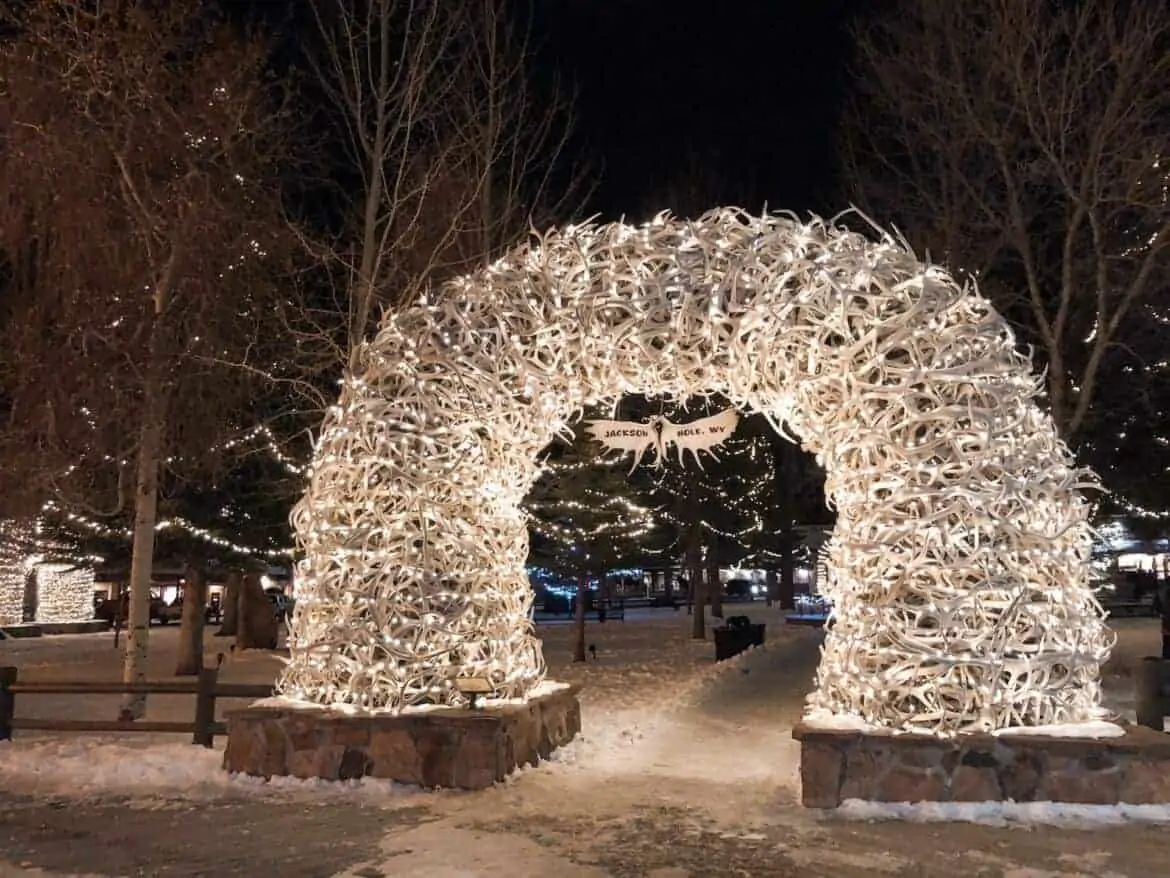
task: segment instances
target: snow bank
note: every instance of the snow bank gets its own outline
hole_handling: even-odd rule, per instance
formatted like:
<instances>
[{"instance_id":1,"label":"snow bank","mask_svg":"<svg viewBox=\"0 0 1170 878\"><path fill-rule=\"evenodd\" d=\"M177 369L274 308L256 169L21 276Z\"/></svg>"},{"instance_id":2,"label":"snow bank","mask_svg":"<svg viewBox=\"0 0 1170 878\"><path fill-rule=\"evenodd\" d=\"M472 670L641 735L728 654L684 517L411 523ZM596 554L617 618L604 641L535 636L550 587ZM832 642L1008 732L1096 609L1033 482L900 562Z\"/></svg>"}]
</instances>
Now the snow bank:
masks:
<instances>
[{"instance_id":1,"label":"snow bank","mask_svg":"<svg viewBox=\"0 0 1170 878\"><path fill-rule=\"evenodd\" d=\"M412 788L368 778L358 782L329 782L276 777L270 781L239 775L230 775L221 769L222 751L178 743L152 743L135 746L102 737L78 737L0 743L0 789L28 795L86 798L114 795L153 796L181 794L186 798L221 798L227 795L310 792L351 796L357 791L377 798L402 794Z\"/></svg>"},{"instance_id":2,"label":"snow bank","mask_svg":"<svg viewBox=\"0 0 1170 878\"><path fill-rule=\"evenodd\" d=\"M944 803L940 802L904 803L883 803L849 799L831 813L831 818L858 821L901 821L919 823L962 822L993 826L1028 825L1044 825L1068 828L1090 828L1135 823L1170 823L1170 805L1163 804L1149 805L1087 805L1047 802L1018 803L1006 802Z\"/></svg>"}]
</instances>

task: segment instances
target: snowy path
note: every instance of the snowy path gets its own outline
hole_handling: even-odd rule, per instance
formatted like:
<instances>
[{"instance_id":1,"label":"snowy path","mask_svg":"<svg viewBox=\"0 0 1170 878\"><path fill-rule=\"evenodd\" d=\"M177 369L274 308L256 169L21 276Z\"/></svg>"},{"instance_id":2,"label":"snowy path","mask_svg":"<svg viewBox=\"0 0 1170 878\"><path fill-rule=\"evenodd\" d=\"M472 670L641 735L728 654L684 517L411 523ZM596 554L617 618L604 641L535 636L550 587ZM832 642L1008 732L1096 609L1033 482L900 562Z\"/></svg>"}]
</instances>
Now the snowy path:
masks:
<instances>
[{"instance_id":1,"label":"snowy path","mask_svg":"<svg viewBox=\"0 0 1170 878\"><path fill-rule=\"evenodd\" d=\"M828 820L797 805L798 748L790 737L816 664L819 635L806 629L784 629L776 615L756 606L751 614L769 623L768 647L715 667L711 642L690 641L687 615L653 610L588 630L600 661L581 666L569 663L570 631L562 625L542 629L552 677L583 682L584 734L549 763L521 772L507 783L480 793L428 793L374 782L348 789L299 783L266 785L226 777L218 768L220 754L149 734L111 739L23 735L0 749L0 875L317 876L495 876L783 876L978 876L982 878L1135 878L1163 873L1164 828L1132 825L1091 832L1042 827L1027 831L958 824L889 824ZM26 678L116 677L117 657L107 636L0 643L0 664L17 664ZM17 702L24 716L113 712L117 699L45 699ZM230 657L222 673L229 680L271 680L279 664L272 655ZM1116 668L1124 674L1155 641L1156 623L1125 628ZM175 631L155 629L154 675L165 676L174 655ZM186 714L189 699L152 699L151 715ZM1124 697L1130 684L1119 676L1110 691Z\"/></svg>"}]
</instances>

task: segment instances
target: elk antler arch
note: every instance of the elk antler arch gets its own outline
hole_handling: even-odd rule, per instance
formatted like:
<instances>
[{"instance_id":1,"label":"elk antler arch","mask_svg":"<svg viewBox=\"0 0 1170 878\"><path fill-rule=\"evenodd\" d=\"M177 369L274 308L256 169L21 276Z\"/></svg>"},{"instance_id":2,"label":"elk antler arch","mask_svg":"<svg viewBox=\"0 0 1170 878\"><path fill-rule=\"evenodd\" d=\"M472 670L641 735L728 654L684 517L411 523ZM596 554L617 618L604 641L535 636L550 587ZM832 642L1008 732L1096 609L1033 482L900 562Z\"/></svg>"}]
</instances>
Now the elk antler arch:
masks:
<instances>
[{"instance_id":1,"label":"elk antler arch","mask_svg":"<svg viewBox=\"0 0 1170 878\"><path fill-rule=\"evenodd\" d=\"M419 703L460 704L456 676L490 677L502 698L524 699L541 684L545 666L528 618L527 529L519 504L538 473L536 455L582 405L631 393L688 395L715 391L788 427L827 469L826 493L839 514L828 557L835 624L827 635L811 705L887 727L945 732L1090 720L1099 717L1099 668L1112 646L1100 607L1088 589L1089 509L1079 490L1088 483L1035 401L1039 386L1010 329L984 298L886 235L877 242L830 222L720 208L691 223L661 215L645 225L583 225L552 232L386 318L326 419L305 496L292 516L304 553L290 638L291 658L279 684L286 697L321 705L394 710Z\"/></svg>"}]
</instances>

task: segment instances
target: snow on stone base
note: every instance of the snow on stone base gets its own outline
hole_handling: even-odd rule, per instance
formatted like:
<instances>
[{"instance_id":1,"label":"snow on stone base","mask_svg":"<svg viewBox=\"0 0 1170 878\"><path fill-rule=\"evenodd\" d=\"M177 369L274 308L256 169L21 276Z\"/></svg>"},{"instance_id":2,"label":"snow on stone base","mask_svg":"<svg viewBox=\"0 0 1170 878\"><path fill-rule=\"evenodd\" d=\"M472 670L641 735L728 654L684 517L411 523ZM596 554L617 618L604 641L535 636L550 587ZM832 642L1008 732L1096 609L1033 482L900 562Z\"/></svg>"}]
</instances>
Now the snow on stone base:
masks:
<instances>
[{"instance_id":1,"label":"snow on stone base","mask_svg":"<svg viewBox=\"0 0 1170 878\"><path fill-rule=\"evenodd\" d=\"M848 799L830 814L835 818L858 821L896 821L922 823L961 822L997 826L1020 825L1045 825L1069 828L1090 828L1131 823L1170 823L1170 804L1146 804L1088 805L1051 802L948 802L888 803Z\"/></svg>"},{"instance_id":2,"label":"snow on stone base","mask_svg":"<svg viewBox=\"0 0 1170 878\"><path fill-rule=\"evenodd\" d=\"M1121 725L1101 720L1078 723L1057 724L1029 727L1017 727L995 730L991 734L995 736L1031 736L1097 739L1122 737L1127 733Z\"/></svg>"},{"instance_id":3,"label":"snow on stone base","mask_svg":"<svg viewBox=\"0 0 1170 878\"><path fill-rule=\"evenodd\" d=\"M803 719L804 724L808 727L820 731L843 731L874 732L876 728L857 715L851 714L835 714L823 708L813 708L805 712Z\"/></svg>"},{"instance_id":4,"label":"snow on stone base","mask_svg":"<svg viewBox=\"0 0 1170 878\"><path fill-rule=\"evenodd\" d=\"M1068 723L1026 727L1016 727L994 730L989 733L994 736L1021 736L1096 739L1122 737L1126 733L1123 726L1103 720L1093 720L1079 723ZM818 731L854 731L864 733L889 733L891 731L874 726L855 714L835 714L822 708L816 708L805 711L803 723L806 727ZM930 736L935 733L927 728L926 729L897 730L892 733Z\"/></svg>"},{"instance_id":5,"label":"snow on stone base","mask_svg":"<svg viewBox=\"0 0 1170 878\"><path fill-rule=\"evenodd\" d=\"M324 706L317 703L295 699L284 696L275 696L251 702L251 707L287 710L321 711L325 710L354 715L383 716L421 714L439 711L461 709L439 704L423 704L407 706L399 710L385 709L363 710L353 705L345 704ZM507 699L485 698L479 700L477 705L478 709L489 710L521 705L548 695L570 688L570 684L545 679L538 685L523 699Z\"/></svg>"}]
</instances>

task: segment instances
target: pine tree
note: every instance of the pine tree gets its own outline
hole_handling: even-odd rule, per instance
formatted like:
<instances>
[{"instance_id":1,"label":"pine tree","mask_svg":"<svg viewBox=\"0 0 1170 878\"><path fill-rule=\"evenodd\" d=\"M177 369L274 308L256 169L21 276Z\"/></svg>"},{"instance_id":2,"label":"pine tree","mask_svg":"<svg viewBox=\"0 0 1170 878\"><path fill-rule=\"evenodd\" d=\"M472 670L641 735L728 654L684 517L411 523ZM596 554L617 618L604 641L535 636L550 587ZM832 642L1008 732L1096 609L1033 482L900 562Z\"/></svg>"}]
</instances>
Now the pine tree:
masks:
<instances>
[{"instance_id":1,"label":"pine tree","mask_svg":"<svg viewBox=\"0 0 1170 878\"><path fill-rule=\"evenodd\" d=\"M598 443L586 439L580 427L570 437L554 442L546 452L544 471L526 499L525 506L530 518L531 544L530 563L577 581L575 662L585 660L584 621L588 583L593 577L603 582L608 571L617 566L633 566L654 553L658 524L654 511L638 502L637 493L628 476L628 458L600 459Z\"/></svg>"},{"instance_id":2,"label":"pine tree","mask_svg":"<svg viewBox=\"0 0 1170 878\"><path fill-rule=\"evenodd\" d=\"M781 436L757 413L742 417L734 435L715 450L715 455L703 455L701 468L693 461L681 468L675 461L658 472L653 485L654 497L665 509L665 519L680 531L680 545L695 585L696 603L700 605L697 568L702 564L708 571L705 597L716 612L721 591L717 573L718 566L750 563L779 573L779 577L769 576L780 588L770 590L769 597L787 607L793 604L795 564L804 538L799 523L825 523L832 519L823 500L823 475L810 456ZM691 406L687 416L675 415L670 420L688 420L709 415L726 404L718 398ZM695 637L702 636L700 620L695 621Z\"/></svg>"}]
</instances>

